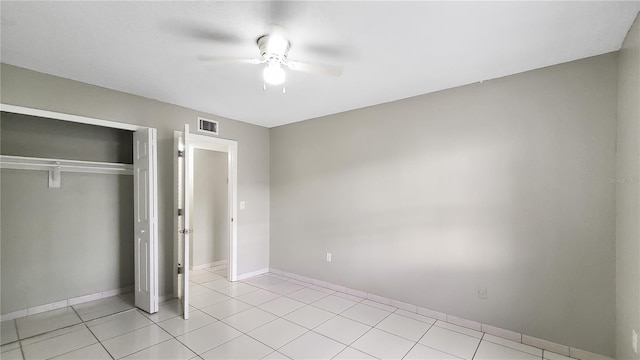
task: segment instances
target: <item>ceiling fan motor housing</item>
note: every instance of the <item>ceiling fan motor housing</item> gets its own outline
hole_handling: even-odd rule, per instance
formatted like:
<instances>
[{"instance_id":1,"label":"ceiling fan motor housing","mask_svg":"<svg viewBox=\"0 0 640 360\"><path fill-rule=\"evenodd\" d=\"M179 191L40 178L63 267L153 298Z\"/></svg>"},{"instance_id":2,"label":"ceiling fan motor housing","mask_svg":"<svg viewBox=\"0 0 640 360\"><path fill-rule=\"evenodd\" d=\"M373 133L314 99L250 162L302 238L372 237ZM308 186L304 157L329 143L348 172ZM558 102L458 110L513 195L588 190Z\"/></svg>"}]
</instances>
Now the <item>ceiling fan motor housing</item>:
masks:
<instances>
[{"instance_id":1,"label":"ceiling fan motor housing","mask_svg":"<svg viewBox=\"0 0 640 360\"><path fill-rule=\"evenodd\" d=\"M276 62L281 64L286 62L287 57L290 46L290 42L281 37L268 35L265 35L257 39L257 42L261 57L264 61L269 62Z\"/></svg>"}]
</instances>

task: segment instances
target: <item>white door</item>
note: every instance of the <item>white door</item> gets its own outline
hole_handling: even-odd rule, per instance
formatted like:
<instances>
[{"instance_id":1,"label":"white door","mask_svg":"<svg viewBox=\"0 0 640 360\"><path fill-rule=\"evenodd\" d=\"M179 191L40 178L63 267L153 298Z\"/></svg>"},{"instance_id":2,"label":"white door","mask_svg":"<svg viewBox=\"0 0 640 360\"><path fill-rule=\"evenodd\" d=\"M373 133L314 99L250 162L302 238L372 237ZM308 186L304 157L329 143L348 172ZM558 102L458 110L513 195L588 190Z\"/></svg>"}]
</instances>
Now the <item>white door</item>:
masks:
<instances>
[{"instance_id":1,"label":"white door","mask_svg":"<svg viewBox=\"0 0 640 360\"><path fill-rule=\"evenodd\" d=\"M158 309L158 300L157 291L158 287L157 270L157 220L156 165L156 134L155 129L146 129L134 132L134 211L134 230L135 234L134 257L135 272L134 289L136 306L149 313L155 313Z\"/></svg>"},{"instance_id":2,"label":"white door","mask_svg":"<svg viewBox=\"0 0 640 360\"><path fill-rule=\"evenodd\" d=\"M189 294L190 248L191 221L190 216L192 193L192 183L193 167L190 143L189 125L185 123L183 134L183 148L184 154L182 163L183 165L183 175L181 191L182 203L183 207L182 212L182 226L184 227L181 232L182 234L182 246L183 250L181 259L183 268L182 296L183 316L186 321L189 317Z\"/></svg>"}]
</instances>

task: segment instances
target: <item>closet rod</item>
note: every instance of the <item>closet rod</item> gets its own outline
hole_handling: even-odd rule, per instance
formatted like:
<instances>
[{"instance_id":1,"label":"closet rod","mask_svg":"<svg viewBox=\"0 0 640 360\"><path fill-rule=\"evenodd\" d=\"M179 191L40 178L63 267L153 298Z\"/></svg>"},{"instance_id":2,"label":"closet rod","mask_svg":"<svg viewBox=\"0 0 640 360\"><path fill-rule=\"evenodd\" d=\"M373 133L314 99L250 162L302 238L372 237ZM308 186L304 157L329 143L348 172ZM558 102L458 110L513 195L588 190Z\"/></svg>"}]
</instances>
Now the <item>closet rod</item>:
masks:
<instances>
[{"instance_id":1,"label":"closet rod","mask_svg":"<svg viewBox=\"0 0 640 360\"><path fill-rule=\"evenodd\" d=\"M60 159L28 157L5 155L0 155L0 167L4 169L46 170L44 171L67 172L91 173L106 174L133 175L133 165L129 164L101 162Z\"/></svg>"}]
</instances>

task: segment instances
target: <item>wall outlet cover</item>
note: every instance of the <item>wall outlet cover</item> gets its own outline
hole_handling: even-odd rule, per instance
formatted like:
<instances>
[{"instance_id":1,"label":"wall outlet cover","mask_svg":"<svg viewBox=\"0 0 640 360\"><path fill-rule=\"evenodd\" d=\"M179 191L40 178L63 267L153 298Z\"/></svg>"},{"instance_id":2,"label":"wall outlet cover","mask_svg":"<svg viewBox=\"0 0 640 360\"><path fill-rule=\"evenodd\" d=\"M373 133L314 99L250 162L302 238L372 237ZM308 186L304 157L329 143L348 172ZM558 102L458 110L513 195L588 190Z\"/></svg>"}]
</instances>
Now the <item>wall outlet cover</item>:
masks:
<instances>
[{"instance_id":1,"label":"wall outlet cover","mask_svg":"<svg viewBox=\"0 0 640 360\"><path fill-rule=\"evenodd\" d=\"M331 262L332 260L332 254L329 252L327 252L326 255L326 260L327 262Z\"/></svg>"},{"instance_id":2,"label":"wall outlet cover","mask_svg":"<svg viewBox=\"0 0 640 360\"><path fill-rule=\"evenodd\" d=\"M488 295L486 287L483 287L479 286L478 289L478 297L482 299L487 299L488 297Z\"/></svg>"}]
</instances>

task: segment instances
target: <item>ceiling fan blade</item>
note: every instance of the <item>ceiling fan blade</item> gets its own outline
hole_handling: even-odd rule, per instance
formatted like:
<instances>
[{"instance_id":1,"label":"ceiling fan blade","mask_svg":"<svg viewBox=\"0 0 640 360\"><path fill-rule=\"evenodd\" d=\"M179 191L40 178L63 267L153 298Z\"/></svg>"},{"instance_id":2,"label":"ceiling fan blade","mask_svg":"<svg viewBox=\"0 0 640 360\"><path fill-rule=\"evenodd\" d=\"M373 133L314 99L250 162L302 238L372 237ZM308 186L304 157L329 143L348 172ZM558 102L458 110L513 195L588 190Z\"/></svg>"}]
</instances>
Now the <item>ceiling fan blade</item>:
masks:
<instances>
[{"instance_id":1,"label":"ceiling fan blade","mask_svg":"<svg viewBox=\"0 0 640 360\"><path fill-rule=\"evenodd\" d=\"M260 64L265 62L259 59L243 58L223 57L199 56L199 60L206 63L214 65L237 64Z\"/></svg>"},{"instance_id":2,"label":"ceiling fan blade","mask_svg":"<svg viewBox=\"0 0 640 360\"><path fill-rule=\"evenodd\" d=\"M250 42L250 39L243 38L235 34L224 31L224 30L215 28L212 24L202 23L190 23L172 20L161 23L161 29L175 35L198 40L202 40L210 42L215 42L223 44L240 44Z\"/></svg>"},{"instance_id":3,"label":"ceiling fan blade","mask_svg":"<svg viewBox=\"0 0 640 360\"><path fill-rule=\"evenodd\" d=\"M292 70L297 71L319 74L338 77L342 74L343 68L339 66L328 65L322 64L314 64L297 61L288 61L286 64L288 68Z\"/></svg>"},{"instance_id":4,"label":"ceiling fan blade","mask_svg":"<svg viewBox=\"0 0 640 360\"><path fill-rule=\"evenodd\" d=\"M303 44L302 48L304 51L312 53L316 55L326 56L334 58L344 58L350 56L349 52L344 47L340 46L333 45L311 44Z\"/></svg>"}]
</instances>

